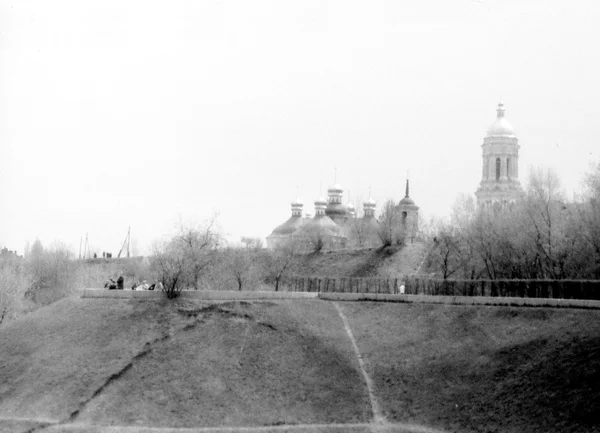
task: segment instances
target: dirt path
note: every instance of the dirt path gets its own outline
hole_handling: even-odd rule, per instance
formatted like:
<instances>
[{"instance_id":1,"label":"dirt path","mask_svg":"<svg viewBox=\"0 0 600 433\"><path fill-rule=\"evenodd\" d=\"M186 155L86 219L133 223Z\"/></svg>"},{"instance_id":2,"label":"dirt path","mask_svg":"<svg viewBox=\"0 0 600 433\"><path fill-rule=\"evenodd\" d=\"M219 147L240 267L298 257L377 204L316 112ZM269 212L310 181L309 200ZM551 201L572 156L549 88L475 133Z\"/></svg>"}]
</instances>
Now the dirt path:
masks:
<instances>
[{"instance_id":1,"label":"dirt path","mask_svg":"<svg viewBox=\"0 0 600 433\"><path fill-rule=\"evenodd\" d=\"M338 312L343 322L346 331L351 341L353 348L358 360L364 379L368 389L371 405L373 416L373 422L376 424L386 424L387 422L375 395L373 382L366 371L363 359L351 330L349 323L341 308L337 302L332 302Z\"/></svg>"}]
</instances>

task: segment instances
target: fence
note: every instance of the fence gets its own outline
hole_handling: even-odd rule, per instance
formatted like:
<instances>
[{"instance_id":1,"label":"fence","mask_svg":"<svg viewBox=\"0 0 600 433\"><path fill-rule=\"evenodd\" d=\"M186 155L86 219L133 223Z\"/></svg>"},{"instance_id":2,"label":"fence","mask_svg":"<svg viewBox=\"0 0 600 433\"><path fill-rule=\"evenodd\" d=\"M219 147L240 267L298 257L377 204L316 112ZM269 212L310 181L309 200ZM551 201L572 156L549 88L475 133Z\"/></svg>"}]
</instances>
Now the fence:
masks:
<instances>
[{"instance_id":1,"label":"fence","mask_svg":"<svg viewBox=\"0 0 600 433\"><path fill-rule=\"evenodd\" d=\"M402 281L398 278L340 278L318 277L302 277L294 276L286 278L283 282L283 290L294 291L319 292L327 293L330 292L355 293L381 293L392 294L399 293L399 286Z\"/></svg>"},{"instance_id":2,"label":"fence","mask_svg":"<svg viewBox=\"0 0 600 433\"><path fill-rule=\"evenodd\" d=\"M291 291L359 293L377 293L396 294L400 293L400 287L403 283L405 287L404 294L411 294L457 296L525 297L532 298L551 298L600 300L600 281L596 280L447 280L418 277L394 278L341 278L292 276L283 281L283 290Z\"/></svg>"}]
</instances>

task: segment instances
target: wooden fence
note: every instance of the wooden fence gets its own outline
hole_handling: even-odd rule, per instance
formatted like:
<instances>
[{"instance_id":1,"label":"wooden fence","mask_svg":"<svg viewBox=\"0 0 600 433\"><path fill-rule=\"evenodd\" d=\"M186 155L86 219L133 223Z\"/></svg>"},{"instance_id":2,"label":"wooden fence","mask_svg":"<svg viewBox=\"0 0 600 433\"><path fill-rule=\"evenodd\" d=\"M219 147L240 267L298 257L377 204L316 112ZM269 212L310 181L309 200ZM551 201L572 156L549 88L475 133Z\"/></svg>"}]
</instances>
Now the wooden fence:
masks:
<instances>
[{"instance_id":1,"label":"wooden fence","mask_svg":"<svg viewBox=\"0 0 600 433\"><path fill-rule=\"evenodd\" d=\"M420 277L390 278L357 278L311 277L293 276L285 279L281 290L311 292L374 293L399 294L401 285L404 285L404 294L413 294L455 296L477 296L510 297L577 299L585 299L600 300L600 280L445 280Z\"/></svg>"},{"instance_id":2,"label":"wooden fence","mask_svg":"<svg viewBox=\"0 0 600 433\"><path fill-rule=\"evenodd\" d=\"M383 293L392 294L399 293L400 278L344 278L322 277L304 277L294 276L286 278L283 282L283 290L292 291L321 292L366 293Z\"/></svg>"}]
</instances>

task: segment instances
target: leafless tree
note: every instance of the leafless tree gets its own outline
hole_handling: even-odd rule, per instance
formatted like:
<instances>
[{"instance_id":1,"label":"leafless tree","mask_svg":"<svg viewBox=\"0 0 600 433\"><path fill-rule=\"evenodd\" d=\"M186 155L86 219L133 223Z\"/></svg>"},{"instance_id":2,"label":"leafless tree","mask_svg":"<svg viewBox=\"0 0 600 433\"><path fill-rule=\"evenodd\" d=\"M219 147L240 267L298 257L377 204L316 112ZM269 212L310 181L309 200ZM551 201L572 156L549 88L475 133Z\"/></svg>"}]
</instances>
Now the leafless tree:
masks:
<instances>
[{"instance_id":1,"label":"leafless tree","mask_svg":"<svg viewBox=\"0 0 600 433\"><path fill-rule=\"evenodd\" d=\"M394 200L389 200L384 203L379 217L380 227L378 233L383 246L389 246L395 243L401 243L403 240L403 233L401 229L400 219Z\"/></svg>"},{"instance_id":2,"label":"leafless tree","mask_svg":"<svg viewBox=\"0 0 600 433\"><path fill-rule=\"evenodd\" d=\"M226 271L230 278L232 278L236 285L238 290L242 291L247 284L249 279L250 279L253 268L252 251L245 248L229 248L224 251L224 260Z\"/></svg>"},{"instance_id":3,"label":"leafless tree","mask_svg":"<svg viewBox=\"0 0 600 433\"><path fill-rule=\"evenodd\" d=\"M154 272L163 285L168 297L172 298L177 296L181 290L188 288L198 289L202 277L215 262L217 251L223 242L222 236L216 225L216 220L213 218L200 226L194 225L185 225L181 221L176 235L168 241L155 243L153 247L153 256Z\"/></svg>"},{"instance_id":4,"label":"leafless tree","mask_svg":"<svg viewBox=\"0 0 600 433\"><path fill-rule=\"evenodd\" d=\"M355 248L363 248L367 246L369 241L369 236L370 234L367 226L364 222L364 220L358 216L350 217L346 224L348 235L348 239L351 246Z\"/></svg>"},{"instance_id":5,"label":"leafless tree","mask_svg":"<svg viewBox=\"0 0 600 433\"><path fill-rule=\"evenodd\" d=\"M300 241L291 239L287 242L280 244L270 251L268 266L269 279L275 284L275 292L279 290L281 282L289 273L296 258L302 251L303 247Z\"/></svg>"}]
</instances>

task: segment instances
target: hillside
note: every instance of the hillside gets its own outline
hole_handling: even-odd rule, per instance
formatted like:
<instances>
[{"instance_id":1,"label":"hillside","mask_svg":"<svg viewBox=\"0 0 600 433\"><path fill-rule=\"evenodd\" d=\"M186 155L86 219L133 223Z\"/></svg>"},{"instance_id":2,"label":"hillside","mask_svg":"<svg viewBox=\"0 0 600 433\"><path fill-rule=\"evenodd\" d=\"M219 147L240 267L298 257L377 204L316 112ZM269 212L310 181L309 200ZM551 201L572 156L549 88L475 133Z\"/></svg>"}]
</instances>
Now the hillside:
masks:
<instances>
[{"instance_id":1,"label":"hillside","mask_svg":"<svg viewBox=\"0 0 600 433\"><path fill-rule=\"evenodd\" d=\"M600 432L600 312L568 309L410 305L399 306L385 303L344 303L344 307L357 338L357 344L364 355L387 417L391 421L413 422L459 432L500 432L507 433L536 432Z\"/></svg>"},{"instance_id":2,"label":"hillside","mask_svg":"<svg viewBox=\"0 0 600 433\"><path fill-rule=\"evenodd\" d=\"M331 304L319 303L309 306L305 302L213 304L139 302L135 301L65 299L0 328L0 417L38 418L110 425L145 425L183 427L222 425L263 425L309 423L360 422L370 418L368 399L350 344Z\"/></svg>"},{"instance_id":3,"label":"hillside","mask_svg":"<svg viewBox=\"0 0 600 433\"><path fill-rule=\"evenodd\" d=\"M89 432L92 426L200 427L205 426L263 426L352 423L362 432L373 417L369 395L356 354L337 308L342 311L355 338L383 414L392 431L416 431L397 426L428 426L450 432L600 432L596 416L600 401L600 311L568 309L477 307L364 302L335 303L319 300L208 303L179 300L175 302L69 298L63 300L0 327L0 431L17 432L56 421L71 424L70 431Z\"/></svg>"},{"instance_id":4,"label":"hillside","mask_svg":"<svg viewBox=\"0 0 600 433\"><path fill-rule=\"evenodd\" d=\"M424 244L416 242L401 247L395 246L356 250L345 250L308 254L300 256L293 266L293 271L296 275L330 277L367 277L409 275L416 271L424 257L426 248Z\"/></svg>"}]
</instances>

